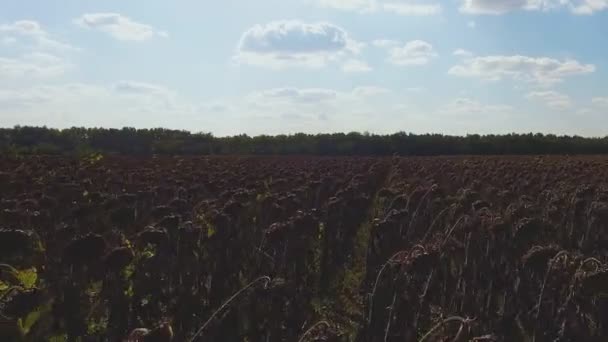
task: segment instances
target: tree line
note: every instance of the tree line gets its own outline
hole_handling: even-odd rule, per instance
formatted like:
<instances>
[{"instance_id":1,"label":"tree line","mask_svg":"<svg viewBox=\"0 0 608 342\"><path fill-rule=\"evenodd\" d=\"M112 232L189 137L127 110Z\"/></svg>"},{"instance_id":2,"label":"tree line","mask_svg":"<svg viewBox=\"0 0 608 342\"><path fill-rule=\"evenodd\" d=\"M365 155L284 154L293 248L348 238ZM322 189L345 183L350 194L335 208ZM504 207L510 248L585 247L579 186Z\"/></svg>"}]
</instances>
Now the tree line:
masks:
<instances>
[{"instance_id":1,"label":"tree line","mask_svg":"<svg viewBox=\"0 0 608 342\"><path fill-rule=\"evenodd\" d=\"M152 129L138 129L126 127L121 129L91 128L78 128L58 129L43 127L18 126L11 128L0 128L0 151L6 154L71 154L110 153L132 155L173 154L184 155L392 155L396 154L406 156L455 155L552 154L601 154L608 153L608 137L559 136L551 134L532 134L478 135L454 136L438 134L416 134L401 132L385 135L354 132L346 133L319 134L263 135L258 136L238 135L227 137L216 137L209 133L194 133L187 131L158 128Z\"/></svg>"}]
</instances>

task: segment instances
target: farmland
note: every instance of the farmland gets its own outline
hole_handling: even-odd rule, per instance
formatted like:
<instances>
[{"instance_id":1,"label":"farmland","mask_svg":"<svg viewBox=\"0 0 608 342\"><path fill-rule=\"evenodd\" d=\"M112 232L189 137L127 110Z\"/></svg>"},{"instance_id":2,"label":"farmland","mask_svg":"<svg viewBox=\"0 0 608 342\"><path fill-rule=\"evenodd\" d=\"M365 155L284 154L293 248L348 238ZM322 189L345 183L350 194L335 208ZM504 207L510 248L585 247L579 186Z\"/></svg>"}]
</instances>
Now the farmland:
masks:
<instances>
[{"instance_id":1,"label":"farmland","mask_svg":"<svg viewBox=\"0 0 608 342\"><path fill-rule=\"evenodd\" d=\"M203 341L604 341L608 330L608 158L595 156L447 157L137 157L93 155L85 158L31 155L0 158L0 339L4 341L119 341L128 339L146 341Z\"/></svg>"}]
</instances>

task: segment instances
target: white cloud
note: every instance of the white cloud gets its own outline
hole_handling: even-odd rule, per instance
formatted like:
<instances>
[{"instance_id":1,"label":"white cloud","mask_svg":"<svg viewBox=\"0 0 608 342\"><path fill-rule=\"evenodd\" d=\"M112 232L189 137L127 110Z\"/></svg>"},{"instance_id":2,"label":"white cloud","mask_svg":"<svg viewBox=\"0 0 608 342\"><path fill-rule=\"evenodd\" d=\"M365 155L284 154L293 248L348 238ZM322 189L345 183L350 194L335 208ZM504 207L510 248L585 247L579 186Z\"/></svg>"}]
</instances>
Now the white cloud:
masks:
<instances>
[{"instance_id":1,"label":"white cloud","mask_svg":"<svg viewBox=\"0 0 608 342\"><path fill-rule=\"evenodd\" d=\"M429 4L423 4L412 2L391 2L385 3L382 7L385 11L392 12L400 15L421 16L434 15L440 13L442 9L441 5L437 3Z\"/></svg>"},{"instance_id":2,"label":"white cloud","mask_svg":"<svg viewBox=\"0 0 608 342\"><path fill-rule=\"evenodd\" d=\"M0 78L9 79L20 79L43 78L55 77L64 74L70 67L70 65L62 59L54 55L43 53L30 53L22 56L18 59L0 57Z\"/></svg>"},{"instance_id":3,"label":"white cloud","mask_svg":"<svg viewBox=\"0 0 608 342\"><path fill-rule=\"evenodd\" d=\"M353 89L352 94L353 96L358 97L366 97L375 96L383 94L387 94L391 92L389 89L381 87L373 86L365 86L361 87L357 87Z\"/></svg>"},{"instance_id":4,"label":"white cloud","mask_svg":"<svg viewBox=\"0 0 608 342\"><path fill-rule=\"evenodd\" d=\"M575 114L579 116L586 116L585 120L592 117L600 119L603 121L605 117L606 112L608 109L608 96L605 97L593 97L590 102L587 106L576 109ZM598 123L597 126L598 128L603 127L603 123ZM602 133L602 137L606 134Z\"/></svg>"},{"instance_id":5,"label":"white cloud","mask_svg":"<svg viewBox=\"0 0 608 342\"><path fill-rule=\"evenodd\" d=\"M160 95L165 96L173 93L168 88L159 85L141 82L131 81L120 81L113 85L113 89L118 92L122 94L129 95L153 95L155 96Z\"/></svg>"},{"instance_id":6,"label":"white cloud","mask_svg":"<svg viewBox=\"0 0 608 342\"><path fill-rule=\"evenodd\" d=\"M340 90L324 88L303 88L289 87L269 89L252 92L241 101L237 98L233 102L236 107L235 112L241 115L241 126L246 125L248 130L265 134L272 134L294 132L362 131L369 130L373 131L390 130L394 125L395 120L403 120L403 113L397 114L392 108L394 94L388 89L372 85L356 87L348 90Z\"/></svg>"},{"instance_id":7,"label":"white cloud","mask_svg":"<svg viewBox=\"0 0 608 342\"><path fill-rule=\"evenodd\" d=\"M476 28L477 25L475 21L469 21L467 24L468 27L472 29Z\"/></svg>"},{"instance_id":8,"label":"white cloud","mask_svg":"<svg viewBox=\"0 0 608 342\"><path fill-rule=\"evenodd\" d=\"M49 106L54 103L62 103L80 98L90 98L100 94L104 88L97 86L78 83L70 83L58 85L43 85L33 86L16 90L12 90L0 89L0 102L4 105L10 102L13 106L26 107L31 107L37 105Z\"/></svg>"},{"instance_id":9,"label":"white cloud","mask_svg":"<svg viewBox=\"0 0 608 342\"><path fill-rule=\"evenodd\" d=\"M424 41L419 40L415 40L406 43L403 47L393 47L389 49L389 56L388 60L393 64L401 66L411 66L424 65L429 63L431 59L437 57L438 55L434 50L432 45Z\"/></svg>"},{"instance_id":10,"label":"white cloud","mask_svg":"<svg viewBox=\"0 0 608 342\"><path fill-rule=\"evenodd\" d=\"M395 40L385 39L378 39L380 40L376 40L372 41L372 45L376 47L385 48L395 47L401 45L401 42Z\"/></svg>"},{"instance_id":11,"label":"white cloud","mask_svg":"<svg viewBox=\"0 0 608 342\"><path fill-rule=\"evenodd\" d=\"M0 89L0 106L5 109L10 109L27 107L33 104L43 103L49 100L48 95L44 93L38 92L25 92L16 90L8 89Z\"/></svg>"},{"instance_id":12,"label":"white cloud","mask_svg":"<svg viewBox=\"0 0 608 342\"><path fill-rule=\"evenodd\" d=\"M584 107L577 110L576 110L575 114L578 116L586 116L594 114L596 112L592 109L587 107Z\"/></svg>"},{"instance_id":13,"label":"white cloud","mask_svg":"<svg viewBox=\"0 0 608 342\"><path fill-rule=\"evenodd\" d=\"M555 91L534 91L536 92L531 92L526 95L526 99L532 100L539 101L549 107L559 109L567 109L572 106L572 102L569 96Z\"/></svg>"},{"instance_id":14,"label":"white cloud","mask_svg":"<svg viewBox=\"0 0 608 342\"><path fill-rule=\"evenodd\" d=\"M37 21L29 20L20 20L12 23L0 25L0 36L5 44L11 44L21 42L31 44L37 49L42 49L60 51L77 51L78 49L66 43L64 43L52 38L50 34L42 28L42 26Z\"/></svg>"},{"instance_id":15,"label":"white cloud","mask_svg":"<svg viewBox=\"0 0 608 342\"><path fill-rule=\"evenodd\" d=\"M123 98L131 100L137 100L140 104L140 108L145 108L152 112L160 110L188 112L195 110L192 105L184 103L177 92L162 85L148 83L128 80L130 81L120 81L112 85L110 88L113 93Z\"/></svg>"},{"instance_id":16,"label":"white cloud","mask_svg":"<svg viewBox=\"0 0 608 342\"><path fill-rule=\"evenodd\" d=\"M230 111L234 109L231 105L217 101L214 102L209 103L201 104L198 108L200 112L219 113L225 113Z\"/></svg>"},{"instance_id":17,"label":"white cloud","mask_svg":"<svg viewBox=\"0 0 608 342\"><path fill-rule=\"evenodd\" d=\"M475 117L500 114L503 115L511 112L513 108L511 106L503 105L493 105L483 104L476 100L468 98L458 98L439 108L437 112L441 115L459 116L466 117Z\"/></svg>"},{"instance_id":18,"label":"white cloud","mask_svg":"<svg viewBox=\"0 0 608 342\"><path fill-rule=\"evenodd\" d=\"M251 102L259 104L282 103L315 104L335 100L339 93L331 89L317 88L310 88L302 89L289 87L287 88L276 88L255 92L249 95L248 98Z\"/></svg>"},{"instance_id":19,"label":"white cloud","mask_svg":"<svg viewBox=\"0 0 608 342\"><path fill-rule=\"evenodd\" d=\"M41 26L38 22L30 20L20 20L13 23L0 25L0 32L5 32L17 34L27 36L43 36L47 34L41 27Z\"/></svg>"},{"instance_id":20,"label":"white cloud","mask_svg":"<svg viewBox=\"0 0 608 342\"><path fill-rule=\"evenodd\" d=\"M11 45L17 42L17 39L13 37L3 37L1 40L2 44L5 45Z\"/></svg>"},{"instance_id":21,"label":"white cloud","mask_svg":"<svg viewBox=\"0 0 608 342\"><path fill-rule=\"evenodd\" d=\"M453 52L454 57L455 56L464 57L469 57L473 56L473 54L472 52L465 49L458 49Z\"/></svg>"},{"instance_id":22,"label":"white cloud","mask_svg":"<svg viewBox=\"0 0 608 342\"><path fill-rule=\"evenodd\" d=\"M608 108L608 97L594 97L592 100L592 104L599 106Z\"/></svg>"},{"instance_id":23,"label":"white cloud","mask_svg":"<svg viewBox=\"0 0 608 342\"><path fill-rule=\"evenodd\" d=\"M520 9L523 9L528 6L529 0L464 0L462 6L460 7L460 11L465 13L474 14L500 14Z\"/></svg>"},{"instance_id":24,"label":"white cloud","mask_svg":"<svg viewBox=\"0 0 608 342\"><path fill-rule=\"evenodd\" d=\"M195 104L179 96L175 91L160 85L129 81L123 81L113 84L69 83L27 86L16 89L0 88L0 116L6 125L22 124L37 125L48 125L54 127L87 126L120 127L124 126L151 127L188 128L194 130L204 117L197 113Z\"/></svg>"},{"instance_id":25,"label":"white cloud","mask_svg":"<svg viewBox=\"0 0 608 342\"><path fill-rule=\"evenodd\" d=\"M595 12L602 11L608 9L608 0L580 0L573 3L577 4L571 6L573 13L581 15L590 15Z\"/></svg>"},{"instance_id":26,"label":"white cloud","mask_svg":"<svg viewBox=\"0 0 608 342\"><path fill-rule=\"evenodd\" d=\"M317 68L325 66L331 61L335 61L347 55L355 55L359 53L363 45L351 39L345 30L335 25L323 22L315 23L305 23L298 21L277 21L262 25L257 25L244 32L240 40L235 60L240 63L278 69L289 67L310 67Z\"/></svg>"},{"instance_id":27,"label":"white cloud","mask_svg":"<svg viewBox=\"0 0 608 342\"><path fill-rule=\"evenodd\" d=\"M390 89L374 86L362 86L353 88L352 90L347 92L324 88L297 88L293 87L275 88L253 92L246 97L247 102L252 105L265 108L271 106L283 105L294 106L306 106L306 108L313 106L334 105L357 101L366 101L374 97L390 93Z\"/></svg>"},{"instance_id":28,"label":"white cloud","mask_svg":"<svg viewBox=\"0 0 608 342\"><path fill-rule=\"evenodd\" d=\"M580 15L587 15L608 9L608 0L464 0L460 9L461 12L472 14L492 14L496 15L518 10L535 11L549 11L564 8L570 10L572 13Z\"/></svg>"},{"instance_id":29,"label":"white cloud","mask_svg":"<svg viewBox=\"0 0 608 342\"><path fill-rule=\"evenodd\" d=\"M318 23L308 24L296 21L280 21L276 22L272 22L266 25L257 25L248 30L244 33L240 42L240 49L243 51L250 51L258 53L274 53L299 54L340 51L350 48L351 43L345 30L339 27L329 23Z\"/></svg>"},{"instance_id":30,"label":"white cloud","mask_svg":"<svg viewBox=\"0 0 608 342\"><path fill-rule=\"evenodd\" d=\"M3 125L46 125L54 127L84 126L89 127L163 127L196 131L212 131L215 135L240 134L279 134L299 132L363 131L370 130L377 132L384 130L388 131L397 126L395 120L403 120L403 111L398 115L391 110L390 90L375 86L365 86L344 90L321 88L301 88L289 87L261 90L242 96L220 99L207 99L198 103L193 102L167 86L129 80L109 84L65 83L17 87L0 87L0 117Z\"/></svg>"},{"instance_id":31,"label":"white cloud","mask_svg":"<svg viewBox=\"0 0 608 342\"><path fill-rule=\"evenodd\" d=\"M478 78L491 81L496 81L504 79L510 79L534 83L546 86L549 86L563 81L566 77L591 73L595 71L595 66L591 64L582 64L575 60L566 60L562 61L546 57L531 57L519 55L509 56L493 56L475 57L466 59L459 65L454 66L448 70L448 74L460 77Z\"/></svg>"},{"instance_id":32,"label":"white cloud","mask_svg":"<svg viewBox=\"0 0 608 342\"><path fill-rule=\"evenodd\" d=\"M167 31L158 30L149 25L137 22L129 18L118 13L87 13L76 19L75 23L84 28L96 30L106 33L118 40L125 41L143 41L158 37L164 38L168 37Z\"/></svg>"},{"instance_id":33,"label":"white cloud","mask_svg":"<svg viewBox=\"0 0 608 342\"><path fill-rule=\"evenodd\" d=\"M371 13L381 11L394 13L399 15L416 16L436 15L442 11L442 7L439 3L422 0L318 0L318 3L321 7L347 11L356 11L362 13Z\"/></svg>"},{"instance_id":34,"label":"white cloud","mask_svg":"<svg viewBox=\"0 0 608 342\"><path fill-rule=\"evenodd\" d=\"M350 59L343 64L342 69L344 72L351 73L362 73L372 71L372 68L364 61L354 59Z\"/></svg>"},{"instance_id":35,"label":"white cloud","mask_svg":"<svg viewBox=\"0 0 608 342\"><path fill-rule=\"evenodd\" d=\"M592 117L602 120L596 124L598 129L604 126L603 122L605 119L606 112L608 111L608 95L603 97L593 97L588 105L577 109L575 113L580 116L586 116L586 120ZM605 137L605 133L602 132L601 135Z\"/></svg>"},{"instance_id":36,"label":"white cloud","mask_svg":"<svg viewBox=\"0 0 608 342\"><path fill-rule=\"evenodd\" d=\"M366 12L376 11L378 8L378 4L376 0L318 0L318 3L321 7L330 8L341 10L353 11Z\"/></svg>"},{"instance_id":37,"label":"white cloud","mask_svg":"<svg viewBox=\"0 0 608 342\"><path fill-rule=\"evenodd\" d=\"M81 50L56 39L51 33L47 32L39 22L31 20L19 20L11 23L0 24L0 48L6 45L6 54L0 56L0 86L17 88L23 85L38 83L43 79L59 78L75 67L70 61L71 53Z\"/></svg>"},{"instance_id":38,"label":"white cloud","mask_svg":"<svg viewBox=\"0 0 608 342\"><path fill-rule=\"evenodd\" d=\"M423 92L427 90L425 87L409 87L404 90L408 92L413 92L418 93Z\"/></svg>"}]
</instances>

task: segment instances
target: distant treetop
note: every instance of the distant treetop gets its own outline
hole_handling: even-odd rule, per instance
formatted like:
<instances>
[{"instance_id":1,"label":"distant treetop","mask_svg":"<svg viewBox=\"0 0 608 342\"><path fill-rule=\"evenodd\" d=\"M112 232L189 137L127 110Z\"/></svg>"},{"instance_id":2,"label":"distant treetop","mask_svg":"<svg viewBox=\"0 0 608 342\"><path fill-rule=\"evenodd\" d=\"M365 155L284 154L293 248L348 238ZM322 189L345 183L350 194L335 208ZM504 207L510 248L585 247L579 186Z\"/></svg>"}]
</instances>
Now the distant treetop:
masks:
<instances>
[{"instance_id":1,"label":"distant treetop","mask_svg":"<svg viewBox=\"0 0 608 342\"><path fill-rule=\"evenodd\" d=\"M13 128L0 128L0 149L3 153L28 154L78 154L99 152L132 155L170 154L185 155L355 155L373 155L386 156L395 154L405 156L458 155L549 154L608 154L608 137L598 138L590 138L577 136L560 136L536 133L522 134L453 136L438 134L424 134L420 135L402 132L385 135L353 132L347 133L318 134L266 135L255 136L239 135L228 137L215 137L209 133L193 133L186 131L157 128L153 129L138 129L126 127L121 129L85 128L54 129L45 127L17 126Z\"/></svg>"}]
</instances>

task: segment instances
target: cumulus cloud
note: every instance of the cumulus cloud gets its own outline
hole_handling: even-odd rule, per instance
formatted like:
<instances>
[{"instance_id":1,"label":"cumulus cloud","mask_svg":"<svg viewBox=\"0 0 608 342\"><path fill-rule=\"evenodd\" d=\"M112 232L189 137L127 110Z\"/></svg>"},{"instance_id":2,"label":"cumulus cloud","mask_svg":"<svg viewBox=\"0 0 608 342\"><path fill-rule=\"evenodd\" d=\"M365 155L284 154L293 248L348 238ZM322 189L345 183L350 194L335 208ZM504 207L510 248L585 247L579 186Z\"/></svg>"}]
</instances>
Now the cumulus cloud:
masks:
<instances>
[{"instance_id":1,"label":"cumulus cloud","mask_svg":"<svg viewBox=\"0 0 608 342\"><path fill-rule=\"evenodd\" d=\"M420 0L318 0L318 4L322 7L348 11L356 11L362 13L371 13L381 11L394 13L399 15L420 16L434 15L439 13L442 11L442 7L439 3Z\"/></svg>"},{"instance_id":2,"label":"cumulus cloud","mask_svg":"<svg viewBox=\"0 0 608 342\"><path fill-rule=\"evenodd\" d=\"M572 102L569 96L555 91L534 91L536 92L531 92L526 95L526 99L538 101L544 104L549 107L559 109L567 109L572 106Z\"/></svg>"},{"instance_id":3,"label":"cumulus cloud","mask_svg":"<svg viewBox=\"0 0 608 342\"><path fill-rule=\"evenodd\" d=\"M390 63L401 66L416 66L429 64L430 60L438 56L438 55L434 50L433 46L427 42L420 40L415 40L406 43L403 47L398 47L400 46L389 48L389 55L388 59Z\"/></svg>"},{"instance_id":4,"label":"cumulus cloud","mask_svg":"<svg viewBox=\"0 0 608 342\"><path fill-rule=\"evenodd\" d=\"M77 51L78 49L66 43L61 42L51 37L51 35L45 30L43 28L39 22L31 20L21 20L11 23L0 25L0 36L5 44L7 43L11 44L19 42L30 44L37 49L41 49L61 51Z\"/></svg>"},{"instance_id":5,"label":"cumulus cloud","mask_svg":"<svg viewBox=\"0 0 608 342\"><path fill-rule=\"evenodd\" d=\"M70 64L58 57L50 54L37 52L26 54L17 59L0 57L0 78L11 79L49 78L59 76L65 73L70 68Z\"/></svg>"},{"instance_id":6,"label":"cumulus cloud","mask_svg":"<svg viewBox=\"0 0 608 342\"><path fill-rule=\"evenodd\" d=\"M599 11L607 10L608 6L608 0L464 0L460 8L461 12L472 14L492 14L496 15L518 10L535 11L547 11L559 9L567 9L575 14L582 15L589 15Z\"/></svg>"},{"instance_id":7,"label":"cumulus cloud","mask_svg":"<svg viewBox=\"0 0 608 342\"><path fill-rule=\"evenodd\" d=\"M591 64L583 64L578 61L569 59L562 61L546 57L531 57L519 55L509 56L498 56L491 56L475 57L466 59L459 65L454 66L449 69L448 73L453 76L473 78L478 78L491 81L496 81L504 79L509 79L535 83L540 85L549 86L561 82L567 77L591 73L595 71L595 66Z\"/></svg>"},{"instance_id":8,"label":"cumulus cloud","mask_svg":"<svg viewBox=\"0 0 608 342\"><path fill-rule=\"evenodd\" d=\"M138 22L118 13L87 13L76 19L75 23L84 28L100 31L110 35L117 40L126 41L143 41L157 37L165 38L169 36L166 31L158 30L149 25Z\"/></svg>"},{"instance_id":9,"label":"cumulus cloud","mask_svg":"<svg viewBox=\"0 0 608 342\"><path fill-rule=\"evenodd\" d=\"M372 68L364 61L359 60L355 59L350 59L343 64L342 69L344 72L351 73L362 73L372 71Z\"/></svg>"},{"instance_id":10,"label":"cumulus cloud","mask_svg":"<svg viewBox=\"0 0 608 342\"><path fill-rule=\"evenodd\" d=\"M235 60L239 63L254 65L272 68L282 68L295 66L302 67L324 67L328 62L337 60L347 55L354 55L359 53L363 45L350 38L348 33L340 27L326 22L310 23L305 23L298 21L276 21L263 25L257 25L244 32L240 40Z\"/></svg>"},{"instance_id":11,"label":"cumulus cloud","mask_svg":"<svg viewBox=\"0 0 608 342\"><path fill-rule=\"evenodd\" d=\"M262 53L284 52L288 54L311 53L330 51L340 51L348 47L349 43L348 34L341 28L328 23L322 23L310 24L294 21L282 21L280 22L273 22L265 26L257 25L245 32L240 43L240 48L245 51L250 51Z\"/></svg>"}]
</instances>

